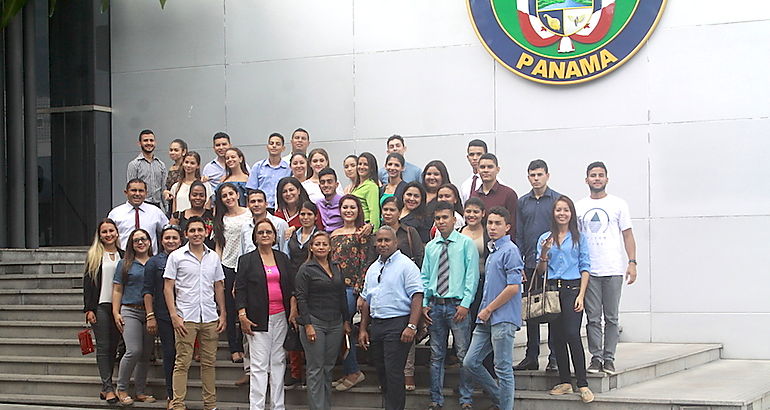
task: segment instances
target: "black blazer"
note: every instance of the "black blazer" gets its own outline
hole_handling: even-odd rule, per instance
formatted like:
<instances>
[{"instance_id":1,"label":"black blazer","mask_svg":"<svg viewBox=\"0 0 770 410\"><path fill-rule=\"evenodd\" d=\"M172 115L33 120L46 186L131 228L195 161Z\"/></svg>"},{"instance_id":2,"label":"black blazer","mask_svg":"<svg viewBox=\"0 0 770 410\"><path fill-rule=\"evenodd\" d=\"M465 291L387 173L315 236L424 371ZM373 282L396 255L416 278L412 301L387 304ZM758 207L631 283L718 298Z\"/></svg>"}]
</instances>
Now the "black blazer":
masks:
<instances>
[{"instance_id":1,"label":"black blazer","mask_svg":"<svg viewBox=\"0 0 770 410\"><path fill-rule=\"evenodd\" d=\"M258 327L252 330L268 332L268 294L266 276L261 257L258 249L243 255L239 258L235 284L235 296L236 310L246 309L247 317ZM290 312L290 302L294 289L294 279L297 271L293 269L288 257L282 252L273 250L273 255L280 273L280 283L286 317Z\"/></svg>"},{"instance_id":2,"label":"black blazer","mask_svg":"<svg viewBox=\"0 0 770 410\"><path fill-rule=\"evenodd\" d=\"M99 303L99 296L101 291L102 279L102 268L101 264L94 280L88 272L84 272L83 282L84 298L84 306L83 313L90 311L95 312ZM119 258L122 259L124 255L124 250L118 249Z\"/></svg>"}]
</instances>

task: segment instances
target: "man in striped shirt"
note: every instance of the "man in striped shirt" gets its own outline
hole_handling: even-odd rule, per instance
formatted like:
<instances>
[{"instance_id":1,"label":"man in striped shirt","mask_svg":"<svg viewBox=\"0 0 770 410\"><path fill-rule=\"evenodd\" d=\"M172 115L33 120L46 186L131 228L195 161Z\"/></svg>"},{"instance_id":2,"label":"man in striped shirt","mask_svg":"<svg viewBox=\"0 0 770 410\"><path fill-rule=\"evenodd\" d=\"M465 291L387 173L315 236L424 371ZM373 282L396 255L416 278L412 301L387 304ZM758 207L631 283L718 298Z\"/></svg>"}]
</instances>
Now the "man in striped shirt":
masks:
<instances>
[{"instance_id":1,"label":"man in striped shirt","mask_svg":"<svg viewBox=\"0 0 770 410\"><path fill-rule=\"evenodd\" d=\"M145 202L155 206L165 211L164 203L162 196L167 176L167 170L165 164L154 155L155 145L155 136L152 130L144 129L139 134L138 144L141 150L141 154L127 164L127 180L140 179L146 183L147 193Z\"/></svg>"}]
</instances>

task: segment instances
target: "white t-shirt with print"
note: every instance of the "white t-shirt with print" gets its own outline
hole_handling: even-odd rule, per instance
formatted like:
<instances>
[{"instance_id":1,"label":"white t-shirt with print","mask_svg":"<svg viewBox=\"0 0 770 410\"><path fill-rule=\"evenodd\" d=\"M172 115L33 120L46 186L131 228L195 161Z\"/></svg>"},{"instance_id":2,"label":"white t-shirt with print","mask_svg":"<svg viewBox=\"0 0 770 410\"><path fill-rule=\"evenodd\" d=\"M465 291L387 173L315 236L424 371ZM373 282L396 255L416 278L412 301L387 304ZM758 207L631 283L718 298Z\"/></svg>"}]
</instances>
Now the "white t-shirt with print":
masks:
<instances>
[{"instance_id":1,"label":"white t-shirt with print","mask_svg":"<svg viewBox=\"0 0 770 410\"><path fill-rule=\"evenodd\" d=\"M587 241L591 265L591 276L612 276L625 274L628 262L622 232L632 228L632 224L628 204L622 199L609 194L601 199L584 198L576 203L576 209L580 231Z\"/></svg>"}]
</instances>

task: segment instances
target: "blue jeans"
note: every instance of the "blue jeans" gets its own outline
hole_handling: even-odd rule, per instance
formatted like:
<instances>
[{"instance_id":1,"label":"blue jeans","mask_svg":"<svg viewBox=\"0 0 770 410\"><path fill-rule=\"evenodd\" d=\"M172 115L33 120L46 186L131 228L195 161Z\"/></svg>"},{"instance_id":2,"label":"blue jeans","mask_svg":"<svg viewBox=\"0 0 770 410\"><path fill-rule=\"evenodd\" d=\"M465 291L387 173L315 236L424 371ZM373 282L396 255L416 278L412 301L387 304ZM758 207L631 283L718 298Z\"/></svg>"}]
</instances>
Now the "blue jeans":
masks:
<instances>
[{"instance_id":1,"label":"blue jeans","mask_svg":"<svg viewBox=\"0 0 770 410\"><path fill-rule=\"evenodd\" d=\"M512 369L513 359L514 334L517 329L513 323L503 322L493 325L485 323L477 324L466 356L463 362L463 366L470 377L486 391L500 410L512 410L514 405L514 374ZM498 378L497 383L484 367L482 361L490 352L494 352L494 368Z\"/></svg>"},{"instance_id":2,"label":"blue jeans","mask_svg":"<svg viewBox=\"0 0 770 410\"><path fill-rule=\"evenodd\" d=\"M343 371L344 375L354 374L359 372L359 367L356 355L356 344L352 342L347 356L343 361ZM356 312L356 305L358 294L354 291L353 287L346 287L346 293L348 306L349 318L352 324L352 319Z\"/></svg>"},{"instance_id":3,"label":"blue jeans","mask_svg":"<svg viewBox=\"0 0 770 410\"><path fill-rule=\"evenodd\" d=\"M444 400L442 389L444 382L444 363L447 351L447 342L449 331L452 331L454 343L458 357L461 361L465 358L470 340L470 314L457 324L453 319L459 305L459 300L445 305L432 304L429 313L432 323L429 327L431 352L431 401L443 406ZM472 404L472 390L466 369L461 367L459 391L461 404Z\"/></svg>"}]
</instances>

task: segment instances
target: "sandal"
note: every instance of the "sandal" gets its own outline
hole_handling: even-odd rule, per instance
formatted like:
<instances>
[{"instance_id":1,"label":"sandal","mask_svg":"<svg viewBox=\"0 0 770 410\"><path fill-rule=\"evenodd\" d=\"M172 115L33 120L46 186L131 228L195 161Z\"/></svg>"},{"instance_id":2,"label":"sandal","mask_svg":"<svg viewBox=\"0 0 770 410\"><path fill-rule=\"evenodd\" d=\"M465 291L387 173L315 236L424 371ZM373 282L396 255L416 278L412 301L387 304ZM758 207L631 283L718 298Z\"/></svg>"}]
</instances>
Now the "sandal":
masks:
<instances>
[{"instance_id":1,"label":"sandal","mask_svg":"<svg viewBox=\"0 0 770 410\"><path fill-rule=\"evenodd\" d=\"M338 391L346 391L350 389L359 383L365 380L365 376L363 372L359 372L359 374L353 382L349 378L345 377L343 381L334 388Z\"/></svg>"},{"instance_id":2,"label":"sandal","mask_svg":"<svg viewBox=\"0 0 770 410\"><path fill-rule=\"evenodd\" d=\"M143 394L141 395L137 395L135 399L135 401L149 403L153 403L157 400L151 395L147 395Z\"/></svg>"},{"instance_id":3,"label":"sandal","mask_svg":"<svg viewBox=\"0 0 770 410\"><path fill-rule=\"evenodd\" d=\"M135 401L124 391L117 391L116 393L118 400L119 401L121 405L126 406L132 405Z\"/></svg>"},{"instance_id":4,"label":"sandal","mask_svg":"<svg viewBox=\"0 0 770 410\"><path fill-rule=\"evenodd\" d=\"M414 376L405 376L405 390L409 392L413 391L417 388L416 387L414 379Z\"/></svg>"}]
</instances>

